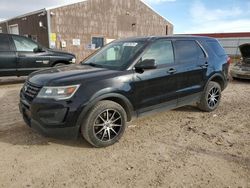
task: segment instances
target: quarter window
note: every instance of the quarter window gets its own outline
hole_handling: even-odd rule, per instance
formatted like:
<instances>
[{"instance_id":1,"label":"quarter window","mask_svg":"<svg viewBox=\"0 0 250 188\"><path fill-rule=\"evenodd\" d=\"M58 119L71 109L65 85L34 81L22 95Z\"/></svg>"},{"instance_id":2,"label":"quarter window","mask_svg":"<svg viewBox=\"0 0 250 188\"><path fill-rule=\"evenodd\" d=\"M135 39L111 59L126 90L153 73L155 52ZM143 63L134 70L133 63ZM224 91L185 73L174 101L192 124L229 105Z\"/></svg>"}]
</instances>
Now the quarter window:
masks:
<instances>
[{"instance_id":1,"label":"quarter window","mask_svg":"<svg viewBox=\"0 0 250 188\"><path fill-rule=\"evenodd\" d=\"M13 38L16 48L17 51L22 51L33 52L35 48L38 48L38 45L34 42L30 40L25 38L26 37L13 36Z\"/></svg>"},{"instance_id":2,"label":"quarter window","mask_svg":"<svg viewBox=\"0 0 250 188\"><path fill-rule=\"evenodd\" d=\"M196 42L197 41L189 41L179 40L181 41L176 41L175 43L176 61L179 63L196 63L199 58L205 58L205 55L203 51L200 47Z\"/></svg>"},{"instance_id":3,"label":"quarter window","mask_svg":"<svg viewBox=\"0 0 250 188\"><path fill-rule=\"evenodd\" d=\"M220 56L225 55L225 51L218 42L214 41L207 41L208 46L212 49L217 56Z\"/></svg>"},{"instance_id":4,"label":"quarter window","mask_svg":"<svg viewBox=\"0 0 250 188\"><path fill-rule=\"evenodd\" d=\"M164 40L161 40L154 42L149 48L144 55L143 54L142 60L149 59L153 59L155 60L157 65L169 64L174 63L174 57L172 43L171 41Z\"/></svg>"}]
</instances>

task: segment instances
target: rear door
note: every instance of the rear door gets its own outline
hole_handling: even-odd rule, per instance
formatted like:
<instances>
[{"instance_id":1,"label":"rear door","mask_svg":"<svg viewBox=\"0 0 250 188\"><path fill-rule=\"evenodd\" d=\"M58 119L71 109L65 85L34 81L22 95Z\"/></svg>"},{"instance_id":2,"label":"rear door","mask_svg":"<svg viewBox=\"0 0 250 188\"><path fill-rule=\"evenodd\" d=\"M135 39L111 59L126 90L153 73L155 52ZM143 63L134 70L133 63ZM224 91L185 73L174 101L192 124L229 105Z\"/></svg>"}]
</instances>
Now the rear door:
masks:
<instances>
[{"instance_id":1,"label":"rear door","mask_svg":"<svg viewBox=\"0 0 250 188\"><path fill-rule=\"evenodd\" d=\"M164 40L160 39L162 40L155 41L146 51L142 56L141 60L149 59L153 59L156 61L157 67L156 69L146 70L142 73L135 73L135 76L136 100L138 112L139 114L165 107L173 108L177 105L177 101L178 95L177 97L176 90L178 89L179 75L175 71L176 65L174 61L174 56L172 42L169 40Z\"/></svg>"},{"instance_id":2,"label":"rear door","mask_svg":"<svg viewBox=\"0 0 250 188\"><path fill-rule=\"evenodd\" d=\"M37 52L37 54L34 50L38 48L38 44L33 41L32 40L25 37L14 35L12 38L15 45L17 56L17 69L18 75L27 75L32 72L49 66L50 61L50 57L48 56L47 52Z\"/></svg>"},{"instance_id":3,"label":"rear door","mask_svg":"<svg viewBox=\"0 0 250 188\"><path fill-rule=\"evenodd\" d=\"M17 64L16 63L16 55L15 53L9 37L9 35L1 34L0 35L0 76L7 76L16 75Z\"/></svg>"},{"instance_id":4,"label":"rear door","mask_svg":"<svg viewBox=\"0 0 250 188\"><path fill-rule=\"evenodd\" d=\"M204 88L206 74L208 66L208 58L205 52L197 41L193 40L176 40L174 42L175 56L176 62L178 65L177 69L179 74L180 74L180 84L177 92L179 97L178 103L179 102L183 102L181 101L185 100L189 101L191 99L187 98L191 95L199 94L198 93L203 91L203 86Z\"/></svg>"}]
</instances>

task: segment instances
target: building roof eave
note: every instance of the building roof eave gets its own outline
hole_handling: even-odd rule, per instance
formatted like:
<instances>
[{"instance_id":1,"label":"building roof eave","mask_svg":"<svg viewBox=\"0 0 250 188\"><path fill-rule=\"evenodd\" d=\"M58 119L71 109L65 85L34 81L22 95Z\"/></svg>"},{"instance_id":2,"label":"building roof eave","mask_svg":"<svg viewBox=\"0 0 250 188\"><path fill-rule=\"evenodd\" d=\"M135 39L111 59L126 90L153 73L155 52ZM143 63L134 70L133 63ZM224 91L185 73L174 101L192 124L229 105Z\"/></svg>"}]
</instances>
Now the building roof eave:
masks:
<instances>
[{"instance_id":1,"label":"building roof eave","mask_svg":"<svg viewBox=\"0 0 250 188\"><path fill-rule=\"evenodd\" d=\"M44 8L48 11L49 10L51 10L59 8L66 6L73 5L79 3L85 2L89 0L77 0L79 1L69 3L65 3L60 5L50 7Z\"/></svg>"},{"instance_id":2,"label":"building roof eave","mask_svg":"<svg viewBox=\"0 0 250 188\"><path fill-rule=\"evenodd\" d=\"M139 0L154 12L164 19L172 25L174 25L172 22L165 17L161 15L151 6L144 0Z\"/></svg>"},{"instance_id":3,"label":"building roof eave","mask_svg":"<svg viewBox=\"0 0 250 188\"><path fill-rule=\"evenodd\" d=\"M79 0L79 1L68 3L63 4L61 5L50 7L45 8L35 11L30 12L22 15L18 16L8 19L1 21L0 22L1 23L5 23L12 20L28 16L32 15L45 11L47 11L59 8L70 5L73 5L79 3L89 1L87 0ZM169 20L163 16L161 15L155 10L144 0L138 0L140 1L144 4L150 9L165 20L172 25L174 24Z\"/></svg>"},{"instance_id":4,"label":"building roof eave","mask_svg":"<svg viewBox=\"0 0 250 188\"><path fill-rule=\"evenodd\" d=\"M4 21L0 21L0 25L1 23L5 23L12 20L22 18L28 16L30 16L36 14L41 13L47 10L45 9L39 9L41 10L34 11L24 14L11 18L3 20Z\"/></svg>"}]
</instances>

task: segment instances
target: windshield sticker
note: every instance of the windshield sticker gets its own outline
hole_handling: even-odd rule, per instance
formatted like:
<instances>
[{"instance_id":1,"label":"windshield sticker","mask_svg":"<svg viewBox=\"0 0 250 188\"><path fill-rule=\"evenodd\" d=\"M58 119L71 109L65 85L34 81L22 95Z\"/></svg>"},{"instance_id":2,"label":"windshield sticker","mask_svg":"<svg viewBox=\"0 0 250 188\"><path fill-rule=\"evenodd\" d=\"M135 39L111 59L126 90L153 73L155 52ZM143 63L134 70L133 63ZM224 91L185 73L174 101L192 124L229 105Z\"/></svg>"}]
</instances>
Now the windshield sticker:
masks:
<instances>
[{"instance_id":1,"label":"windshield sticker","mask_svg":"<svg viewBox=\"0 0 250 188\"><path fill-rule=\"evenodd\" d=\"M124 43L123 46L126 47L135 47L139 44L138 43L132 42L128 43Z\"/></svg>"}]
</instances>

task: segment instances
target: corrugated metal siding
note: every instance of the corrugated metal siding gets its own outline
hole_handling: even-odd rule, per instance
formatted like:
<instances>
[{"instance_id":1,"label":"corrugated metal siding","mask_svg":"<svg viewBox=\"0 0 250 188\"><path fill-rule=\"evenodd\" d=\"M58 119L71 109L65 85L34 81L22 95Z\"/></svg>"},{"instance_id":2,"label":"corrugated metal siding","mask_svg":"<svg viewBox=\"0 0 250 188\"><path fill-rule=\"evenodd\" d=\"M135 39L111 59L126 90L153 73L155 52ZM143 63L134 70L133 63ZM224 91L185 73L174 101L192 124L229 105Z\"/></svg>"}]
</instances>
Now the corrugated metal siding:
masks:
<instances>
[{"instance_id":1,"label":"corrugated metal siding","mask_svg":"<svg viewBox=\"0 0 250 188\"><path fill-rule=\"evenodd\" d=\"M6 24L6 22L2 22L1 24L0 22L0 26L2 30L2 33L7 33L8 32Z\"/></svg>"},{"instance_id":2,"label":"corrugated metal siding","mask_svg":"<svg viewBox=\"0 0 250 188\"><path fill-rule=\"evenodd\" d=\"M240 55L240 52L238 46L242 44L249 43L250 43L250 37L246 38L218 38L219 41L224 48L227 54L232 56L236 56Z\"/></svg>"},{"instance_id":3,"label":"corrugated metal siding","mask_svg":"<svg viewBox=\"0 0 250 188\"><path fill-rule=\"evenodd\" d=\"M239 32L237 33L210 33L196 34L192 34L190 35L200 36L204 36L216 38L237 38L250 37L250 32Z\"/></svg>"},{"instance_id":4,"label":"corrugated metal siding","mask_svg":"<svg viewBox=\"0 0 250 188\"><path fill-rule=\"evenodd\" d=\"M149 8L139 0L87 0L89 1L49 10L56 15L51 16L51 32L57 34L57 47L60 48L60 40L66 41L67 46L64 50L74 53L77 55L78 60L81 60L94 51L90 50L86 47L91 43L91 37L100 36L106 39L115 39L136 36L161 35L166 35L166 25L169 29L168 33L173 34L173 26L168 22ZM72 39L81 39L81 46L73 46Z\"/></svg>"}]
</instances>

